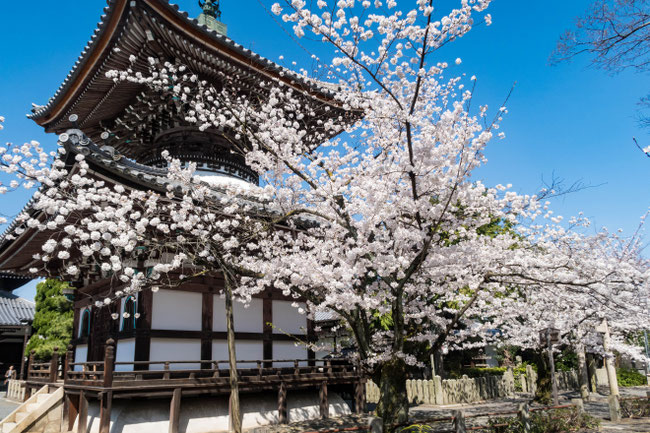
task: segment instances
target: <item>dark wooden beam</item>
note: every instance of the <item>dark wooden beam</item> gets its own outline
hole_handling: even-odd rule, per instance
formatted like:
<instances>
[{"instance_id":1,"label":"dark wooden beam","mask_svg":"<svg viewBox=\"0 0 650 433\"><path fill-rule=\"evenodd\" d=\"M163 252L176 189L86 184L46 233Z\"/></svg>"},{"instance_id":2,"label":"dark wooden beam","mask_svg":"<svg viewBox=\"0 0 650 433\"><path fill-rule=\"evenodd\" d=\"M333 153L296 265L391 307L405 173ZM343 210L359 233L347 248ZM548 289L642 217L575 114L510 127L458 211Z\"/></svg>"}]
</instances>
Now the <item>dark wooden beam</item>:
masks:
<instances>
[{"instance_id":1,"label":"dark wooden beam","mask_svg":"<svg viewBox=\"0 0 650 433\"><path fill-rule=\"evenodd\" d=\"M79 396L79 420L77 428L77 433L87 433L88 404L88 402L84 390L81 390Z\"/></svg>"},{"instance_id":2,"label":"dark wooden beam","mask_svg":"<svg viewBox=\"0 0 650 433\"><path fill-rule=\"evenodd\" d=\"M170 405L170 409L169 428L168 433L178 433L179 429L180 416L181 400L182 390L183 389L179 388L174 389Z\"/></svg>"},{"instance_id":3,"label":"dark wooden beam","mask_svg":"<svg viewBox=\"0 0 650 433\"><path fill-rule=\"evenodd\" d=\"M62 422L62 431L68 432L72 430L74 426L74 422L79 414L80 404L80 395L75 395L65 392L64 409L64 414Z\"/></svg>"},{"instance_id":4,"label":"dark wooden beam","mask_svg":"<svg viewBox=\"0 0 650 433\"><path fill-rule=\"evenodd\" d=\"M210 292L202 294L202 331L201 342L201 360L212 360L212 340L211 335L213 328L213 320L214 298L213 293ZM210 363L205 363L200 367L207 369L211 368Z\"/></svg>"},{"instance_id":5,"label":"dark wooden beam","mask_svg":"<svg viewBox=\"0 0 650 433\"><path fill-rule=\"evenodd\" d=\"M151 336L150 333L152 321L153 295L150 290L145 290L140 293L140 298L138 304L138 312L140 315L136 322L136 328L138 331L135 338L135 346L134 361L149 361L150 357ZM149 366L144 365L142 366L138 366L138 369L147 369Z\"/></svg>"},{"instance_id":6,"label":"dark wooden beam","mask_svg":"<svg viewBox=\"0 0 650 433\"><path fill-rule=\"evenodd\" d=\"M112 406L113 391L107 391L100 394L100 410L99 429L99 433L110 433L110 422Z\"/></svg>"},{"instance_id":7,"label":"dark wooden beam","mask_svg":"<svg viewBox=\"0 0 650 433\"><path fill-rule=\"evenodd\" d=\"M263 333L262 337L263 341L263 359L273 359L273 329L272 324L273 320L272 297L272 290L267 290L263 292L266 296L263 297ZM265 367L270 367L270 365L265 365Z\"/></svg>"}]
</instances>

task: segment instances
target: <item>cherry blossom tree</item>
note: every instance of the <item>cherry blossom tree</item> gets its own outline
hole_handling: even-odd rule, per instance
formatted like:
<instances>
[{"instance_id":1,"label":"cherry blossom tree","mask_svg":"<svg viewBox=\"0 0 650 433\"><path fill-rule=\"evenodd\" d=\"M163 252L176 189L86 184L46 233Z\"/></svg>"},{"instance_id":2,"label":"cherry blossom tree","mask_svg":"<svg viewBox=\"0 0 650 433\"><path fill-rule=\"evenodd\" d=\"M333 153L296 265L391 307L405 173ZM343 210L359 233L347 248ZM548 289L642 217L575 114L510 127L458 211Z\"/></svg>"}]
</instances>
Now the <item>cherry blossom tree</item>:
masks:
<instances>
[{"instance_id":1,"label":"cherry blossom tree","mask_svg":"<svg viewBox=\"0 0 650 433\"><path fill-rule=\"evenodd\" d=\"M80 274L82 263L95 263L125 289L97 301L98 306L109 304L117 297L162 286L175 287L194 276L209 273L223 274L234 296L244 301L269 286L306 303L305 314L333 310L353 333L357 360L382 390L378 410L388 430L407 420L406 378L409 367L418 365L414 347L434 349L444 343L455 349L473 346L475 337L499 328L499 338L531 345L539 329L551 324L567 332L616 310L638 318L638 300L647 298L647 264L634 255L622 253L620 240L605 231L589 234L587 221L581 217L565 221L550 210L549 191L530 195L515 194L510 185L489 187L471 176L486 161L484 150L497 132L506 107L498 107L491 116L487 106L473 107L474 77L454 76L449 63L438 58L438 49L465 35L479 20L490 25L489 0L460 0L458 9L439 14L431 1L417 0L409 12L398 8L395 0L318 2L312 7L302 0L272 6L299 38L311 33L331 49L332 61L326 64L326 81L311 80L314 87L332 90L333 105L326 108L341 114L324 116L309 104L301 92L267 78L258 92L237 88L226 74L221 76L224 85L217 90L182 66L151 59L149 71L130 69L108 73L116 81L135 81L182 105L185 121L201 129L221 130L261 178L260 186L243 186L197 176L193 164L185 166L167 155L166 193L128 189L92 177L82 148L89 143L80 130L61 135L59 156L44 154L37 143L3 149L2 168L24 184L41 184L29 212L19 215L15 236L30 226L53 234L39 255L33 273L59 272L72 278ZM154 258L149 273L137 265ZM622 328L633 323L619 317Z\"/></svg>"}]
</instances>

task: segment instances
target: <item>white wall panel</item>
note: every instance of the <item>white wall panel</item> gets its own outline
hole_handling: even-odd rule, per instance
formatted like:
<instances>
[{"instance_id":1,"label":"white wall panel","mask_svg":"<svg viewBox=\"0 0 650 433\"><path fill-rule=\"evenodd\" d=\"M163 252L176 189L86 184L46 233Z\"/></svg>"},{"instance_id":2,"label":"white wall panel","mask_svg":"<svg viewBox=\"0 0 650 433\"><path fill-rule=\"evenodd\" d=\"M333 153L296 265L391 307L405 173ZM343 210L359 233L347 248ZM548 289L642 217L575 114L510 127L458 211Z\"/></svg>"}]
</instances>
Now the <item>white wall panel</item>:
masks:
<instances>
[{"instance_id":1,"label":"white wall panel","mask_svg":"<svg viewBox=\"0 0 650 433\"><path fill-rule=\"evenodd\" d=\"M116 350L116 355L115 362L133 362L135 357L135 339L127 339L125 340L118 340ZM115 365L115 371L133 371L134 367L133 364L128 364L124 365Z\"/></svg>"},{"instance_id":2,"label":"white wall panel","mask_svg":"<svg viewBox=\"0 0 650 433\"><path fill-rule=\"evenodd\" d=\"M263 360L263 345L262 341L236 341L235 345L236 357L237 360L250 361ZM228 360L228 354L227 341L218 340L220 341L213 341L212 346L213 353L212 360ZM238 368L251 368L256 367L256 363L238 363ZM220 368L227 368L227 364L222 363L218 364Z\"/></svg>"},{"instance_id":3,"label":"white wall panel","mask_svg":"<svg viewBox=\"0 0 650 433\"><path fill-rule=\"evenodd\" d=\"M152 329L157 330L173 330L200 331L202 324L202 294L198 293L176 290L166 290L162 289L158 292L153 294L152 317Z\"/></svg>"},{"instance_id":4,"label":"white wall panel","mask_svg":"<svg viewBox=\"0 0 650 433\"><path fill-rule=\"evenodd\" d=\"M273 341L273 359L282 360L292 360L296 359L305 360L308 358L308 350L304 345L298 344L292 341ZM294 366L293 362L286 362L282 363L274 363L274 367L283 367ZM300 362L301 366L307 365L307 362Z\"/></svg>"},{"instance_id":5,"label":"white wall panel","mask_svg":"<svg viewBox=\"0 0 650 433\"><path fill-rule=\"evenodd\" d=\"M233 308L234 326L236 332L240 332L263 333L263 299L253 298L247 306L240 302L234 302ZM219 332L223 332L227 331L225 313L225 300L216 294L214 298L213 315L213 330Z\"/></svg>"},{"instance_id":6,"label":"white wall panel","mask_svg":"<svg viewBox=\"0 0 650 433\"><path fill-rule=\"evenodd\" d=\"M201 359L201 341L198 339L184 339L152 338L150 349L150 361L192 361ZM184 369L200 369L200 363L190 363L188 364L171 364L170 368L175 370ZM163 369L163 364L159 365L154 365L150 368L153 370Z\"/></svg>"},{"instance_id":7,"label":"white wall panel","mask_svg":"<svg viewBox=\"0 0 650 433\"><path fill-rule=\"evenodd\" d=\"M75 349L75 363L87 362L88 349L88 345L77 345ZM80 371L82 370L82 366L75 366L74 371Z\"/></svg>"},{"instance_id":8,"label":"white wall panel","mask_svg":"<svg viewBox=\"0 0 650 433\"><path fill-rule=\"evenodd\" d=\"M307 333L307 319L305 315L299 313L298 308L293 307L290 301L273 300L272 308L273 312L272 321L274 326L273 333L284 333L304 335ZM304 307L304 303L299 303L300 307Z\"/></svg>"}]
</instances>

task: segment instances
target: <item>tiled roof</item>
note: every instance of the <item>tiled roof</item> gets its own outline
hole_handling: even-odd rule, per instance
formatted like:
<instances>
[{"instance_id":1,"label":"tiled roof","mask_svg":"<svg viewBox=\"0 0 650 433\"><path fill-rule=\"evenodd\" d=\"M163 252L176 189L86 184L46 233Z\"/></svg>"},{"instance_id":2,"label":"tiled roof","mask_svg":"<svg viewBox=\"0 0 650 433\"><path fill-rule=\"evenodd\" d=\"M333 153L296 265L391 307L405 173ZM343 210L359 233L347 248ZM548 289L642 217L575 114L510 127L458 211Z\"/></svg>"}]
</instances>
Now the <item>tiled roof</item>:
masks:
<instances>
[{"instance_id":1,"label":"tiled roof","mask_svg":"<svg viewBox=\"0 0 650 433\"><path fill-rule=\"evenodd\" d=\"M322 322L336 320L338 319L338 315L330 311L319 311L314 314L314 321L318 323L318 322Z\"/></svg>"},{"instance_id":2,"label":"tiled roof","mask_svg":"<svg viewBox=\"0 0 650 433\"><path fill-rule=\"evenodd\" d=\"M197 19L189 17L188 13L180 10L178 5L169 3L169 0L154 0L160 4L172 10L186 20L187 24L200 32L209 36L215 45L231 49L252 61L258 63L266 69L288 77L300 86L327 94L332 92L337 86L331 83L323 87L323 83L312 80L297 73L257 54L216 31L200 23ZM28 117L32 119L38 119L46 115L56 102L66 93L84 64L87 62L96 48L97 42L101 37L105 30L118 2L117 0L107 0L108 6L104 8L104 13L98 23L94 33L66 78L54 95L45 105L35 105ZM137 3L131 1L132 5Z\"/></svg>"},{"instance_id":3,"label":"tiled roof","mask_svg":"<svg viewBox=\"0 0 650 433\"><path fill-rule=\"evenodd\" d=\"M20 326L22 321L33 321L35 310L35 304L17 296L9 292L0 291L0 326Z\"/></svg>"}]
</instances>

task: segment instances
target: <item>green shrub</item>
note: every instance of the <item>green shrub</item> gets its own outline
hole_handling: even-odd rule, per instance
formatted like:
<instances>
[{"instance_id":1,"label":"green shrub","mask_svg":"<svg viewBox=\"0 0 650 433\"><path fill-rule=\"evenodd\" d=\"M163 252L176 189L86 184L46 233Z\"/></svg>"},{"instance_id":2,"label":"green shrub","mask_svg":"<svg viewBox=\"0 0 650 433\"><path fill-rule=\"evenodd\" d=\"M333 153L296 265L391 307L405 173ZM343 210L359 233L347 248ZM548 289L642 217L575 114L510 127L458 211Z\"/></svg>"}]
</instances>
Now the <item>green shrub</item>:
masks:
<instances>
[{"instance_id":1,"label":"green shrub","mask_svg":"<svg viewBox=\"0 0 650 433\"><path fill-rule=\"evenodd\" d=\"M26 355L34 349L36 360L47 361L51 359L54 347L59 347L59 353L64 354L72 336L73 318L73 303L68 301L62 293L63 289L68 287L67 283L52 279L37 284L35 300L36 304L33 326L33 334L28 343L26 350Z\"/></svg>"},{"instance_id":2,"label":"green shrub","mask_svg":"<svg viewBox=\"0 0 650 433\"><path fill-rule=\"evenodd\" d=\"M492 367L482 368L474 367L472 368L466 368L459 371L453 372L450 373L450 378L454 379L458 379L465 375L471 378L475 378L489 376L502 376L507 369L504 367Z\"/></svg>"},{"instance_id":3,"label":"green shrub","mask_svg":"<svg viewBox=\"0 0 650 433\"><path fill-rule=\"evenodd\" d=\"M523 390L521 381L522 375L526 375L526 369L527 365L531 365L532 368L535 372L537 368L535 364L530 364L526 361L521 364L514 368L513 367L513 372L515 383L515 391L522 392Z\"/></svg>"},{"instance_id":4,"label":"green shrub","mask_svg":"<svg viewBox=\"0 0 650 433\"><path fill-rule=\"evenodd\" d=\"M647 384L646 377L635 369L625 368L620 368L616 370L618 385L624 387L639 386L643 386Z\"/></svg>"}]
</instances>

